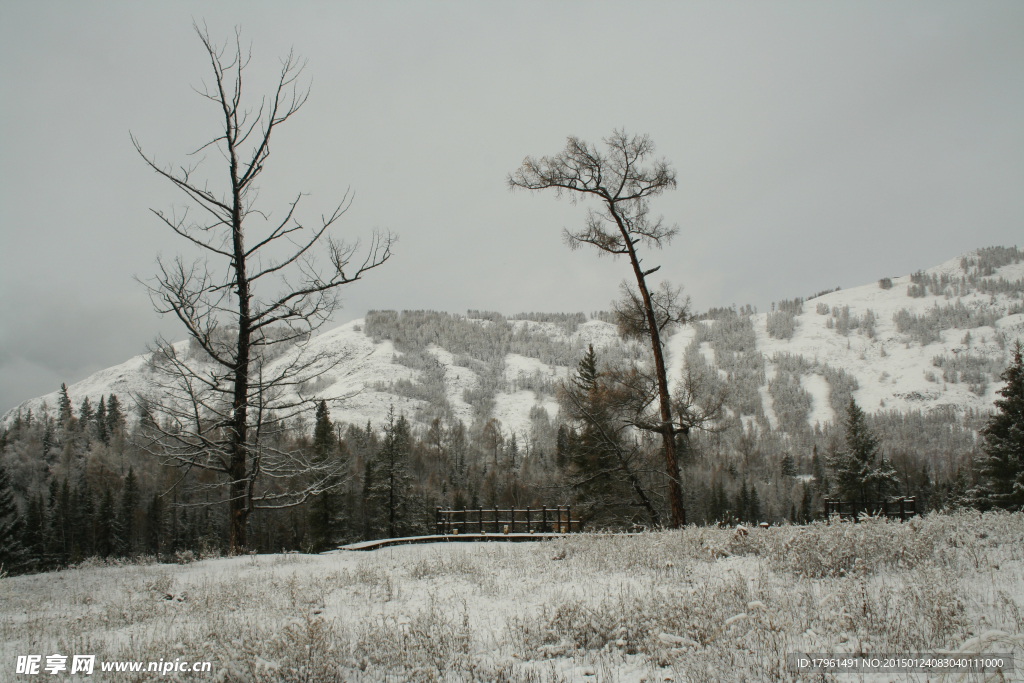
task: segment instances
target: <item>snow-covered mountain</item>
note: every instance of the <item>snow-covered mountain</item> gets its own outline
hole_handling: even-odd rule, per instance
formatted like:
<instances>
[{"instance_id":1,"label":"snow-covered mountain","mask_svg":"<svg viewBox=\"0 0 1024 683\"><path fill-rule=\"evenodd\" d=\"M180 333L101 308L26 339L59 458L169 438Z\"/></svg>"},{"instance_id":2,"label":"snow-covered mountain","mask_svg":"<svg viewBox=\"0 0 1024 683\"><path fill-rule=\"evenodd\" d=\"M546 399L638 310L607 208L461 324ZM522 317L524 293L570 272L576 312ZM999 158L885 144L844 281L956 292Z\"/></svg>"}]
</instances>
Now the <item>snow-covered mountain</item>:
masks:
<instances>
[{"instance_id":1,"label":"snow-covered mountain","mask_svg":"<svg viewBox=\"0 0 1024 683\"><path fill-rule=\"evenodd\" d=\"M852 394L866 411L942 408L989 410L1001 384L998 378L1015 340L1024 340L1024 251L998 248L973 251L922 272L779 304L774 311L712 311L705 319L682 327L666 341L671 378L678 382L688 363L700 362L715 370L726 386L747 383L755 402L730 401L730 410L779 429L805 420L809 426L834 420L838 394ZM415 420L426 415L424 352L432 358L435 396L440 382L451 414L469 424L480 407L465 400L483 383L489 367L501 377L487 376L489 415L499 419L505 432L527 432L538 405L554 418L558 408L552 390L557 379L567 376L578 354L591 342L600 353L631 354L610 323L595 319L571 324L522 319L508 320L500 329L528 340L517 348L532 348L530 339L558 347L562 353L540 357L511 351L489 366L436 343L425 343L416 364L401 358L409 352L409 340L387 338L361 318L310 339L304 352L325 353L324 374L303 386L304 392L335 401L331 410L334 421L381 424L390 406ZM87 395L92 403L111 392L130 405L132 397L150 398L156 390L148 353L101 371L67 388L75 409ZM18 411L55 409L57 391L22 403L3 417L0 425L7 426ZM461 319L485 331L496 323L492 317ZM289 362L299 350L294 347L268 366ZM753 340L754 348L743 347L743 335ZM175 348L187 354L188 342L180 342ZM746 371L735 363L742 355Z\"/></svg>"}]
</instances>

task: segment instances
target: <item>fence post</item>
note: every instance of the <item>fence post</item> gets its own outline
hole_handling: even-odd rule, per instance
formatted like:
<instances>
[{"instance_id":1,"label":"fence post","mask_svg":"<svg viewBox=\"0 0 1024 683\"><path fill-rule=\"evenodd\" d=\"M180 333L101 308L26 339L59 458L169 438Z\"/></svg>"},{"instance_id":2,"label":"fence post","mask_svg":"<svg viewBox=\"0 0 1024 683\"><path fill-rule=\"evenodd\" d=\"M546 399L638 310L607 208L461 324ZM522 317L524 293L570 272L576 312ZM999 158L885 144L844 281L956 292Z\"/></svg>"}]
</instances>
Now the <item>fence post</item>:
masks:
<instances>
[{"instance_id":1,"label":"fence post","mask_svg":"<svg viewBox=\"0 0 1024 683\"><path fill-rule=\"evenodd\" d=\"M484 535L485 533L483 519L483 511L481 507L478 511L478 517L479 531L480 535Z\"/></svg>"},{"instance_id":2,"label":"fence post","mask_svg":"<svg viewBox=\"0 0 1024 683\"><path fill-rule=\"evenodd\" d=\"M500 533L499 520L499 513L498 508L496 505L494 508L494 514L495 534Z\"/></svg>"},{"instance_id":3,"label":"fence post","mask_svg":"<svg viewBox=\"0 0 1024 683\"><path fill-rule=\"evenodd\" d=\"M544 534L548 532L547 511L547 507L546 505L542 507L542 525L541 530Z\"/></svg>"},{"instance_id":4,"label":"fence post","mask_svg":"<svg viewBox=\"0 0 1024 683\"><path fill-rule=\"evenodd\" d=\"M529 506L526 509L526 518L527 534L532 533L531 516L531 510Z\"/></svg>"},{"instance_id":5,"label":"fence post","mask_svg":"<svg viewBox=\"0 0 1024 683\"><path fill-rule=\"evenodd\" d=\"M435 516L435 532L439 535L443 535L442 527L441 522L441 507L437 505Z\"/></svg>"}]
</instances>

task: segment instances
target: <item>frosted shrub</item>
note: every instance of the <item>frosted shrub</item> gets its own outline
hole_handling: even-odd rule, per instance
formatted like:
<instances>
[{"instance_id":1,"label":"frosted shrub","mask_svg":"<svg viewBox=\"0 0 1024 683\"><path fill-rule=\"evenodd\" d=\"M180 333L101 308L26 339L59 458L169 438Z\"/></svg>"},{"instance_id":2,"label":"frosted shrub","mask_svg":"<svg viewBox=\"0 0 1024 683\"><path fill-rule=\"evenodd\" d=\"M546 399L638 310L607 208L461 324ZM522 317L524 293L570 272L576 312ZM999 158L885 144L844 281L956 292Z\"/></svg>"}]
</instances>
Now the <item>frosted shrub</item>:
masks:
<instances>
[{"instance_id":1,"label":"frosted shrub","mask_svg":"<svg viewBox=\"0 0 1024 683\"><path fill-rule=\"evenodd\" d=\"M791 339L795 329L795 320L793 312L783 311L768 313L766 319L766 328L769 336L781 339Z\"/></svg>"},{"instance_id":2,"label":"frosted shrub","mask_svg":"<svg viewBox=\"0 0 1024 683\"><path fill-rule=\"evenodd\" d=\"M521 656L526 658L559 656L577 650L595 650L611 646L627 653L664 654L666 646L691 644L695 647L703 647L720 639L727 628L726 620L745 608L750 597L746 583L740 575L728 575L690 584L671 583L666 587L653 587L641 593L624 585L617 593L599 598L566 597L544 606L539 614L510 622L509 634L516 640Z\"/></svg>"},{"instance_id":3,"label":"frosted shrub","mask_svg":"<svg viewBox=\"0 0 1024 683\"><path fill-rule=\"evenodd\" d=\"M857 523L850 521L818 521L803 527L778 527L763 535L763 552L773 568L778 571L789 571L800 576L818 578L845 574L853 570L859 559L867 573L874 573L883 568L910 568L934 557L937 536L932 529L924 530L921 525L891 521L883 517L868 517Z\"/></svg>"},{"instance_id":4,"label":"frosted shrub","mask_svg":"<svg viewBox=\"0 0 1024 683\"><path fill-rule=\"evenodd\" d=\"M373 665L393 674L403 672L408 676L407 680L440 680L449 672L469 671L473 667L470 659L472 635L467 614L453 615L439 605L436 597L430 594L427 607L415 611L412 615L381 616L366 623L358 634L352 653L353 660L363 669Z\"/></svg>"}]
</instances>

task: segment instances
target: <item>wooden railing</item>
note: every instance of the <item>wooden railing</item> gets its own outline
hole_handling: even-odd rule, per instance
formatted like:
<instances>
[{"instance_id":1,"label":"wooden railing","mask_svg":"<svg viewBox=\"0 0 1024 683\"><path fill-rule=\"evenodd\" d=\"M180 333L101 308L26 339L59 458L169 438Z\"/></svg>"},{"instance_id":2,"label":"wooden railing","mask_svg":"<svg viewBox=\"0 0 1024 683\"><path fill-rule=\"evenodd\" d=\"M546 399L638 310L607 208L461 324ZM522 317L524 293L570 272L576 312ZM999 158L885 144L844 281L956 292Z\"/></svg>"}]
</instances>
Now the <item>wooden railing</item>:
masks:
<instances>
[{"instance_id":1,"label":"wooden railing","mask_svg":"<svg viewBox=\"0 0 1024 683\"><path fill-rule=\"evenodd\" d=\"M831 518L834 514L843 519L852 519L856 521L859 514L863 512L873 515L884 515L890 518L897 518L903 521L918 514L916 499L912 497L881 501L847 501L824 498L824 509L826 518Z\"/></svg>"},{"instance_id":2,"label":"wooden railing","mask_svg":"<svg viewBox=\"0 0 1024 683\"><path fill-rule=\"evenodd\" d=\"M545 506L538 509L532 508L516 509L483 508L454 510L436 507L436 535L467 534L550 533L569 533L582 531L581 520L572 518L571 506L559 506L551 508Z\"/></svg>"}]
</instances>

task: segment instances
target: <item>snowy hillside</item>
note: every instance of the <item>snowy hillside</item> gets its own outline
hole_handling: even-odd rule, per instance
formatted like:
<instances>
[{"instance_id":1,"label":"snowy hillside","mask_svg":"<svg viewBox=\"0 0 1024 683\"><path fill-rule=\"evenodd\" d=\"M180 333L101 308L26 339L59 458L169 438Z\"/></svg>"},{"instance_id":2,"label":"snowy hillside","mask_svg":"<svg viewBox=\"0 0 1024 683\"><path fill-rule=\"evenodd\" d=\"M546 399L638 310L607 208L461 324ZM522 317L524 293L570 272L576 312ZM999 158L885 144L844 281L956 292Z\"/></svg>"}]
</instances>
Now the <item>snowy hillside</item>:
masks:
<instances>
[{"instance_id":1,"label":"snowy hillside","mask_svg":"<svg viewBox=\"0 0 1024 683\"><path fill-rule=\"evenodd\" d=\"M939 287L923 292L912 280L924 280L920 275L892 278L888 290L877 283L829 293L802 303L803 312L795 316L792 338L773 338L768 331L768 312L756 316L757 349L766 356L766 380L776 377L776 354L800 355L813 365L838 367L855 378L858 387L852 395L865 410L893 409L901 411L951 406L961 409L989 410L1002 383L998 380L1015 340L1024 340L1024 317L1021 294L1024 284L1024 262L1006 264L981 281L1007 282L1009 293L992 293L984 288L957 284L971 274L978 275L978 267L962 267L967 260L978 258L975 251L925 271L923 276L939 279ZM810 420L828 421L834 416L829 408L829 386L820 373L813 371L799 375L801 387L812 397ZM841 319L847 306L849 319L861 323L858 329L847 323L849 330L843 335ZM765 400L765 413L775 423L770 400ZM873 317L873 324L864 325L864 317ZM911 289L919 296L907 296Z\"/></svg>"},{"instance_id":2,"label":"snowy hillside","mask_svg":"<svg viewBox=\"0 0 1024 683\"><path fill-rule=\"evenodd\" d=\"M776 310L756 313L751 309L712 311L700 321L683 327L666 341L672 381L678 381L687 367L712 372L729 390L728 413L788 432L833 420L851 393L865 410L990 409L1013 341L1024 338L1024 261L1016 248L974 251L918 274L778 304ZM469 422L481 418L497 418L505 433L527 434L541 407L552 420L557 413L556 382L567 376L582 351L592 342L605 362L640 357L640 350L620 339L611 323L574 316L533 316L543 320L513 319L471 311L467 317L425 312L377 312L317 336L306 345L305 353L327 353L323 374L301 387L304 393L331 400L334 421L382 424L390 405L420 424L440 416ZM87 395L94 404L102 395L117 394L122 401L152 397L154 372L147 354L97 373L68 388L75 408ZM18 411L55 409L57 391L25 402L2 418L6 427ZM294 346L269 365L288 363L301 350ZM175 346L187 354L187 341Z\"/></svg>"}]
</instances>

